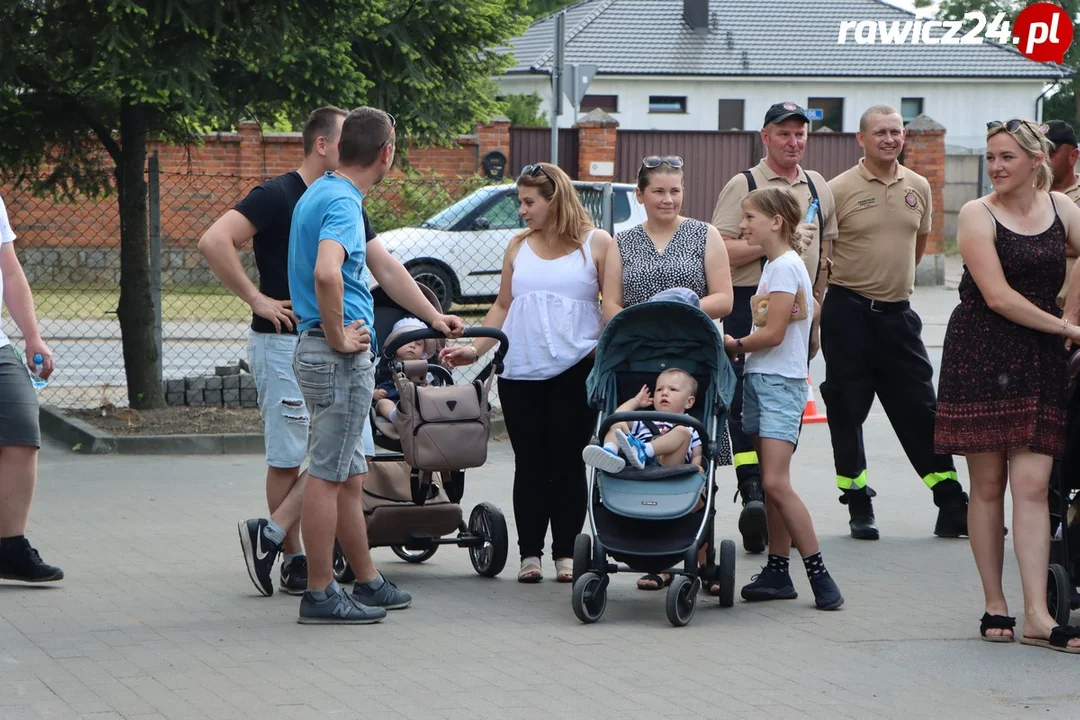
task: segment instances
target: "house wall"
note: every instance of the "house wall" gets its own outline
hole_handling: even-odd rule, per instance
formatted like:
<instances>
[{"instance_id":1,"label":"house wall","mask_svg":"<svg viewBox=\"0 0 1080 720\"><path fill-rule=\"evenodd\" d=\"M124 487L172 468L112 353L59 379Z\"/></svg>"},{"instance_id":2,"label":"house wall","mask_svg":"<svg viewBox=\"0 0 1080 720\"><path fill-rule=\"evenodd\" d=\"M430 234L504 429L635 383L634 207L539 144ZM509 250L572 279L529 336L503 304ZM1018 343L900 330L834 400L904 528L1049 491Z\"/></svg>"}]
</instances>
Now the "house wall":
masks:
<instances>
[{"instance_id":1,"label":"house wall","mask_svg":"<svg viewBox=\"0 0 1080 720\"><path fill-rule=\"evenodd\" d=\"M947 128L949 145L982 148L986 121L995 119L1034 115L1036 100L1044 90L1043 82L1035 80L926 80L904 81L877 78L824 81L812 78L735 78L695 79L675 77L598 76L587 91L591 94L618 95L618 112L612 114L624 130L718 130L718 99L744 99L744 129L758 129L767 108L777 101L790 100L802 104L810 97L841 97L845 100L842 132L856 131L860 115L868 106L885 103L900 107L901 97L920 97L924 99L923 112ZM504 93L537 92L550 104L550 82L547 76L509 76L497 79ZM649 95L683 96L687 97L687 112L683 114L648 113ZM564 100L564 112L560 117L560 127L571 127L575 121L573 108Z\"/></svg>"}]
</instances>

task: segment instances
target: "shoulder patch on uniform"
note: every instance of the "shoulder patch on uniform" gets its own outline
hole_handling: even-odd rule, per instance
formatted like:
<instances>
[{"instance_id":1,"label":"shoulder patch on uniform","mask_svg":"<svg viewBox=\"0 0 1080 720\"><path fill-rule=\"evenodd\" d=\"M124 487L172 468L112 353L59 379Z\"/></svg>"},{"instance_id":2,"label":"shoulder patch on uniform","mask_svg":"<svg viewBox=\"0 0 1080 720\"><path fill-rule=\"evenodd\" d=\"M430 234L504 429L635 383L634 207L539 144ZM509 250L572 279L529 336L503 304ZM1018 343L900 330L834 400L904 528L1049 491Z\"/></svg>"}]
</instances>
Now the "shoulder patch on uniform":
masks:
<instances>
[{"instance_id":1,"label":"shoulder patch on uniform","mask_svg":"<svg viewBox=\"0 0 1080 720\"><path fill-rule=\"evenodd\" d=\"M906 205L911 208L916 208L918 204L918 198L916 194L913 189L908 189L905 195L904 200Z\"/></svg>"}]
</instances>

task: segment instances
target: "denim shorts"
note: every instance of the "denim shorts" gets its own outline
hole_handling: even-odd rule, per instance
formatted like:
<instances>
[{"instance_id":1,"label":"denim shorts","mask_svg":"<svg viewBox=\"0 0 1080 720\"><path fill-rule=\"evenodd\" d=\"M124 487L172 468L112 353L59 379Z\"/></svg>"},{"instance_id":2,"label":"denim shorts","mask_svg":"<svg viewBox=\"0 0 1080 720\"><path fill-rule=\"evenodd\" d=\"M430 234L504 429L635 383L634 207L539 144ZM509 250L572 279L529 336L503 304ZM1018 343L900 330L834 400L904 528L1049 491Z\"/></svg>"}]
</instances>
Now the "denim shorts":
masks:
<instances>
[{"instance_id":1,"label":"denim shorts","mask_svg":"<svg viewBox=\"0 0 1080 720\"><path fill-rule=\"evenodd\" d=\"M774 374L748 373L744 377L742 424L745 434L797 443L808 395L807 379L793 379Z\"/></svg>"},{"instance_id":2,"label":"denim shorts","mask_svg":"<svg viewBox=\"0 0 1080 720\"><path fill-rule=\"evenodd\" d=\"M40 405L26 366L19 360L10 344L0 346L0 446L9 446L40 447L41 441L39 422L39 411Z\"/></svg>"},{"instance_id":3,"label":"denim shorts","mask_svg":"<svg viewBox=\"0 0 1080 720\"><path fill-rule=\"evenodd\" d=\"M369 417L374 387L374 354L371 350L352 354L343 354L331 348L320 330L306 330L300 334L293 360L293 367L311 419L309 443L310 461L308 471L312 476L326 481L343 482L352 476L368 472L363 438Z\"/></svg>"}]
</instances>

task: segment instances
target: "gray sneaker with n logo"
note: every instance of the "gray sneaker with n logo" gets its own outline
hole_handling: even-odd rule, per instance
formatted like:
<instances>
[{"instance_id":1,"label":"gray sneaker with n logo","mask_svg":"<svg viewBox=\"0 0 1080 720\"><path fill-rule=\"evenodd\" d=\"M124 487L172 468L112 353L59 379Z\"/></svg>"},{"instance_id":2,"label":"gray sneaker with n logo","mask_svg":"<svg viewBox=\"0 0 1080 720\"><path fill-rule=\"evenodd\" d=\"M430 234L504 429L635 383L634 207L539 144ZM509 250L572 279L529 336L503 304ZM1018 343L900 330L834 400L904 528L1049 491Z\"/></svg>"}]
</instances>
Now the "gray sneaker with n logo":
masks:
<instances>
[{"instance_id":1,"label":"gray sneaker with n logo","mask_svg":"<svg viewBox=\"0 0 1080 720\"><path fill-rule=\"evenodd\" d=\"M299 624L370 624L379 622L386 617L386 610L380 607L370 607L360 604L335 581L322 592L305 591L301 600L298 620Z\"/></svg>"}]
</instances>

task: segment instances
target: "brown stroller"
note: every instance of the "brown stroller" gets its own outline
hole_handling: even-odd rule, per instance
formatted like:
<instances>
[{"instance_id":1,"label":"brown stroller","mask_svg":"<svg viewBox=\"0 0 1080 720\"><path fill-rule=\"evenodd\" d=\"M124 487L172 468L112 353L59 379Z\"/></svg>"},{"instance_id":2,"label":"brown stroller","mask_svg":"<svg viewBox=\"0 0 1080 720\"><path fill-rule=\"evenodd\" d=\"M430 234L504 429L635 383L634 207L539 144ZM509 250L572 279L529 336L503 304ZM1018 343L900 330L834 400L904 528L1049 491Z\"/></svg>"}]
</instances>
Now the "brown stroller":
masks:
<instances>
[{"instance_id":1,"label":"brown stroller","mask_svg":"<svg viewBox=\"0 0 1080 720\"><path fill-rule=\"evenodd\" d=\"M421 563L432 557L442 544L467 548L475 571L483 577L496 577L505 566L509 544L506 518L497 506L483 501L473 508L466 524L460 502L464 493L465 469L484 464L489 431L490 406L488 398L493 371L486 379L455 387L450 371L438 363L438 351L446 344L443 336L429 328L391 334L392 327L410 314L398 305L379 287L372 288L375 308L375 336L379 341L380 362L376 372L376 383L392 378L399 394L397 424L376 416L373 408L369 417L377 450L362 491L370 547L389 546L398 557L410 563ZM401 363L394 358L398 347L420 339L428 344L428 359ZM464 337L492 337L500 340L493 364L498 369L509 345L501 331L477 326L467 330ZM351 582L355 577L339 545L335 544L334 571L339 583ZM442 312L436 296L425 286L420 285L427 299Z\"/></svg>"}]
</instances>

